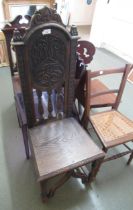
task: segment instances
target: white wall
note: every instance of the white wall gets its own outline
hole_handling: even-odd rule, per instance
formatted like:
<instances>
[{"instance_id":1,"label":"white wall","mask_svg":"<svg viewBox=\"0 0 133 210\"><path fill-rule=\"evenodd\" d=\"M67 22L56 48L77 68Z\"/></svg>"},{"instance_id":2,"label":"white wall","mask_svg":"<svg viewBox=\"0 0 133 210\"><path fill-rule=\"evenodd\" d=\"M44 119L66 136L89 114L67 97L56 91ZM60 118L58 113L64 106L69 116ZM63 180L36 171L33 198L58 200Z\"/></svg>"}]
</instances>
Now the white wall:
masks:
<instances>
[{"instance_id":1,"label":"white wall","mask_svg":"<svg viewBox=\"0 0 133 210\"><path fill-rule=\"evenodd\" d=\"M64 24L67 25L69 20L70 10L70 0L56 0L57 4L57 12L59 13Z\"/></svg>"},{"instance_id":2,"label":"white wall","mask_svg":"<svg viewBox=\"0 0 133 210\"><path fill-rule=\"evenodd\" d=\"M59 5L60 8L63 1L67 6L67 11L64 11L62 15L62 17L64 21L64 23L67 23L68 17L70 13L70 25L74 24L77 25L90 25L92 24L93 14L95 7L96 0L93 0L91 5L87 5L86 1L84 0L63 0L65 1L60 0L56 0L56 1ZM4 17L2 4L2 0L0 0L0 28L2 28L4 24L3 25Z\"/></svg>"},{"instance_id":3,"label":"white wall","mask_svg":"<svg viewBox=\"0 0 133 210\"><path fill-rule=\"evenodd\" d=\"M65 24L67 24L68 20L69 17L70 19L69 24L72 25L72 24L77 25L90 25L92 24L93 14L95 7L96 0L93 0L91 4L89 6L86 2L86 0L56 0L56 1L58 5L58 12L61 16L64 23Z\"/></svg>"},{"instance_id":4,"label":"white wall","mask_svg":"<svg viewBox=\"0 0 133 210\"><path fill-rule=\"evenodd\" d=\"M103 47L115 53L130 62L133 62L133 52L132 48L133 44L133 11L132 13L133 5L133 0L111 0L109 4L108 5L106 0L97 0L96 8L93 20L91 33L90 38L91 41L98 47L102 46Z\"/></svg>"},{"instance_id":5,"label":"white wall","mask_svg":"<svg viewBox=\"0 0 133 210\"><path fill-rule=\"evenodd\" d=\"M96 0L93 0L92 3L93 4L88 5L85 0L70 0L70 25L74 24L77 25L91 25L92 23L93 16L93 12L95 7Z\"/></svg>"},{"instance_id":6,"label":"white wall","mask_svg":"<svg viewBox=\"0 0 133 210\"><path fill-rule=\"evenodd\" d=\"M132 13L133 7L133 0L126 0L126 2L123 0L112 0L110 4L110 17L107 30L106 31L105 36L103 42L104 40L105 47L107 47L117 52L124 58L130 61L131 62L133 62L133 11Z\"/></svg>"},{"instance_id":7,"label":"white wall","mask_svg":"<svg viewBox=\"0 0 133 210\"><path fill-rule=\"evenodd\" d=\"M96 47L100 47L105 35L105 30L107 29L105 29L108 22L108 9L107 0L97 0L96 2L94 15L93 16L92 26L90 36L90 40Z\"/></svg>"}]
</instances>

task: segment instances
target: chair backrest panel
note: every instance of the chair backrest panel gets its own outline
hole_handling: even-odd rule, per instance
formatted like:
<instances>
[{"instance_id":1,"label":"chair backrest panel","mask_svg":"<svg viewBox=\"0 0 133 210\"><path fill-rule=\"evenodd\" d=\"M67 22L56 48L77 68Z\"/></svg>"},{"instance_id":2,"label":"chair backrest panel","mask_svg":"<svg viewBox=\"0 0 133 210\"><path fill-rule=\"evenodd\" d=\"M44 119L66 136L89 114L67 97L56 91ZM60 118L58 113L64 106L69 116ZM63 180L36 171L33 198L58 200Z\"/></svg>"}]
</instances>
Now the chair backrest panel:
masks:
<instances>
[{"instance_id":1,"label":"chair backrest panel","mask_svg":"<svg viewBox=\"0 0 133 210\"><path fill-rule=\"evenodd\" d=\"M85 72L87 73L83 76L86 77L86 98L85 111L84 116L89 116L90 108L90 102L92 97L98 97L96 96L106 95L112 93L116 93L117 95L116 99L114 103L112 106L113 109L117 109L119 105L124 89L126 83L127 77L130 71L131 71L132 65L128 64L127 63L124 67L120 68L105 70L93 71L95 72L90 71L90 70ZM106 91L102 91L98 90L95 94L91 94L91 85L92 79L96 78L95 77L108 75L115 76L117 74L121 74L121 80L117 89L110 89Z\"/></svg>"},{"instance_id":2,"label":"chair backrest panel","mask_svg":"<svg viewBox=\"0 0 133 210\"><path fill-rule=\"evenodd\" d=\"M32 87L43 91L51 91L56 88L57 89L59 88L65 83L67 75L69 74L69 64L70 46L70 42L66 36L56 26L56 28L51 25L48 26L50 27L43 27L32 34L27 42L26 48L25 51L26 56L28 56L28 60L26 64L27 68L27 70L29 69L31 75L32 83ZM44 35L45 31L47 33L49 30L49 34Z\"/></svg>"},{"instance_id":3,"label":"chair backrest panel","mask_svg":"<svg viewBox=\"0 0 133 210\"><path fill-rule=\"evenodd\" d=\"M96 97L102 95L104 95L112 93L116 93L118 94L121 89L120 85L121 87L121 85L123 86L125 82L125 80L124 79L129 72L126 67L124 69L124 67L122 68L113 69L107 70L102 70L91 72L91 74L89 76L90 79L101 76L107 75L122 74L121 83L119 84L119 88L115 89L111 89L104 91L98 90L95 94L91 94L91 97Z\"/></svg>"},{"instance_id":4,"label":"chair backrest panel","mask_svg":"<svg viewBox=\"0 0 133 210\"><path fill-rule=\"evenodd\" d=\"M76 67L76 51L78 35L77 37L76 27L71 28L71 33L67 31L62 22L59 16L56 11L46 7L36 12L31 21L29 29L26 32L23 38L20 35L18 29L14 33L14 44L17 54L18 66L21 82L26 111L28 126L31 127L37 124L38 119L36 117L36 103L35 105L33 90L36 92L36 96L38 100L37 108L40 115L39 123L43 121L44 117L43 97L47 95L47 110L48 114L47 118L55 118L55 115L52 114L55 110L57 119L60 113L64 112L63 116L67 117L71 116L72 112L72 108L74 99L74 82Z\"/></svg>"}]
</instances>

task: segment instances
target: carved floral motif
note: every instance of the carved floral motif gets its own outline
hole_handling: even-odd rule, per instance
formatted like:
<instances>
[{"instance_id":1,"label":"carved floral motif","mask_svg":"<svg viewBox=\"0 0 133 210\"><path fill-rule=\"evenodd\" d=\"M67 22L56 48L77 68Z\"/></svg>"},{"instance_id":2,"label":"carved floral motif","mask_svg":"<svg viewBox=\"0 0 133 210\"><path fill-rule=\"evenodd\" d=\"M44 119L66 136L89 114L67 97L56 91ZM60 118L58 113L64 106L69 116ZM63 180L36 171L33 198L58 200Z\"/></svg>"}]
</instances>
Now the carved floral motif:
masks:
<instances>
[{"instance_id":1,"label":"carved floral motif","mask_svg":"<svg viewBox=\"0 0 133 210\"><path fill-rule=\"evenodd\" d=\"M63 82L64 78L65 66L66 48L62 40L52 35L41 35L35 39L34 44L29 51L30 51L31 58L30 67L32 75L33 81L35 84L45 88L48 89L54 88L59 81Z\"/></svg>"}]
</instances>

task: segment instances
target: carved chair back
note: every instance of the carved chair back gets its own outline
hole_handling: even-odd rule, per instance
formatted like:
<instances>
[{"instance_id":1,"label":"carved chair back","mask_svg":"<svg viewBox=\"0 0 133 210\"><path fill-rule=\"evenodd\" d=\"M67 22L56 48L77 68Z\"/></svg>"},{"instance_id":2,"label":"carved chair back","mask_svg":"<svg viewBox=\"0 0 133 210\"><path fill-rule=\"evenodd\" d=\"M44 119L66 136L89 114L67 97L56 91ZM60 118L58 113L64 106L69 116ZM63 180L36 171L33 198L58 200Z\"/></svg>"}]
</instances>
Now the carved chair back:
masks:
<instances>
[{"instance_id":1,"label":"carved chair back","mask_svg":"<svg viewBox=\"0 0 133 210\"><path fill-rule=\"evenodd\" d=\"M68 117L72 115L72 110L74 98L74 82L76 66L76 51L78 35L77 32L76 27L71 28L70 32L67 31L62 22L60 17L54 9L50 9L47 6L35 13L31 20L29 29L28 29L25 34L23 38L17 28L14 32L13 41L13 46L15 47L17 58L17 62L21 83L28 124L28 127L33 127L33 126L52 119L56 119L60 117ZM40 116L38 119L36 116L36 110L35 97L37 97L38 101L37 108ZM55 93L55 97L54 102L52 99L53 92ZM44 103L46 104L48 110L45 110ZM44 101L44 97L48 99L46 103ZM44 114L47 113L47 116Z\"/></svg>"},{"instance_id":2,"label":"carved chair back","mask_svg":"<svg viewBox=\"0 0 133 210\"><path fill-rule=\"evenodd\" d=\"M13 57L12 52L13 54L11 47L11 40L13 36L13 32L15 28L18 28L19 30L22 35L25 33L26 28L28 28L30 20L31 20L31 17L29 15L25 15L25 19L27 20L27 23L21 23L22 19L23 19L21 15L19 15L12 21L11 21L7 24L6 24L2 30L5 36L7 48L8 55L10 67L12 77L16 71L16 67L13 60Z\"/></svg>"},{"instance_id":3,"label":"carved chair back","mask_svg":"<svg viewBox=\"0 0 133 210\"><path fill-rule=\"evenodd\" d=\"M79 40L78 43L77 47L77 51L79 55L83 60L84 64L89 64L92 60L96 50L94 45L90 42L85 40Z\"/></svg>"},{"instance_id":4,"label":"carved chair back","mask_svg":"<svg viewBox=\"0 0 133 210\"><path fill-rule=\"evenodd\" d=\"M94 45L90 42L85 40L80 40L78 41L77 50L77 58L78 56L77 60L76 75L76 79L79 79L86 68L87 65L93 60L93 56L94 56L96 50Z\"/></svg>"}]
</instances>

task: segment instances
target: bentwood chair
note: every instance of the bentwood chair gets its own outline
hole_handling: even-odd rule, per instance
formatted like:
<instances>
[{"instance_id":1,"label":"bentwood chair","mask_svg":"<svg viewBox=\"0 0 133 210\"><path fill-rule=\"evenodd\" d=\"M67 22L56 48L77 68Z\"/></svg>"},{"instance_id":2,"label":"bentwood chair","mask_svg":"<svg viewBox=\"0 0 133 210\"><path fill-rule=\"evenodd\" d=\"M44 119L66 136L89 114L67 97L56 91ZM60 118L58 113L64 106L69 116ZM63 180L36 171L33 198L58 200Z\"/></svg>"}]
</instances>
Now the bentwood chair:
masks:
<instances>
[{"instance_id":1,"label":"bentwood chair","mask_svg":"<svg viewBox=\"0 0 133 210\"><path fill-rule=\"evenodd\" d=\"M15 49L17 58L17 64L21 82L24 104L28 127L28 134L32 156L34 161L34 165L36 170L37 180L41 186L41 190L42 198L44 201L53 196L55 191L66 181L72 176L76 178L81 178L82 182L86 182L90 183L96 175L100 166L101 162L104 157L104 153L98 148L82 127L73 116L74 90L74 82L76 67L76 51L78 35L77 32L76 27L71 27L70 33L64 26L60 17L55 10L44 7L44 8L36 12L32 18L29 29L28 29L23 38L17 28L14 32L13 41L13 45ZM49 188L48 181L57 175L58 181L53 186ZM86 174L83 167L88 163L92 163L92 165L90 173ZM56 97L53 104L52 95L53 91ZM38 116L36 113L37 110Z\"/></svg>"},{"instance_id":2,"label":"bentwood chair","mask_svg":"<svg viewBox=\"0 0 133 210\"><path fill-rule=\"evenodd\" d=\"M103 151L107 153L110 148L113 148L119 145L123 145L126 149L126 151L122 152L106 158L105 157L104 162L118 158L131 153L131 155L128 161L128 165L131 162L133 151L129 146L128 143L133 141L133 121L129 119L117 110L123 93L127 78L128 75L133 65L127 64L124 67L120 68L105 70L96 71L92 72L93 71L87 71L86 74L86 102L84 114L83 119L84 126L87 128L88 124L88 122L90 122L99 139L103 146ZM91 91L91 83L94 78L104 76L111 75L114 81L118 79L117 75L121 76L121 79L120 84L118 89L110 89L107 91L103 91L99 89L98 93L92 94ZM91 98L95 98L95 97L103 95L104 96L111 93L115 93L116 95L116 99L112 105L112 110L105 111L93 113L93 114L90 113L91 105Z\"/></svg>"}]
</instances>

